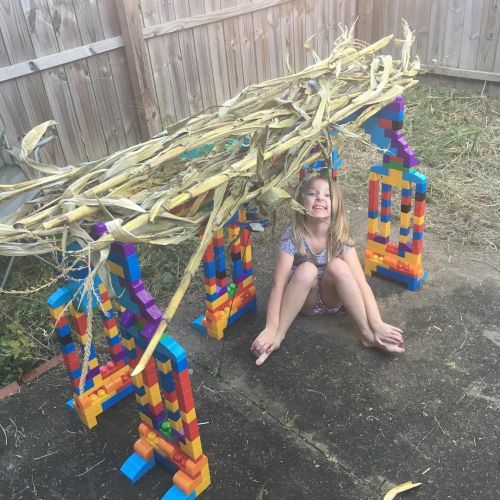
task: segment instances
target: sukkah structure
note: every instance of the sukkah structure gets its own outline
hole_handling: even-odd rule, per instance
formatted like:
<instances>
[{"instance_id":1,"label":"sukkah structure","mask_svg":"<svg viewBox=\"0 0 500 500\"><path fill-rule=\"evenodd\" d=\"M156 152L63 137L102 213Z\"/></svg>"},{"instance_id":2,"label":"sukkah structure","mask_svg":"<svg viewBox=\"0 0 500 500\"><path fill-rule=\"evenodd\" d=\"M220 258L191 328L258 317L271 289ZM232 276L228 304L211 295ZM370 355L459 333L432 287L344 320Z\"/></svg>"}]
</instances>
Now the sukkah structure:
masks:
<instances>
[{"instance_id":1,"label":"sukkah structure","mask_svg":"<svg viewBox=\"0 0 500 500\"><path fill-rule=\"evenodd\" d=\"M136 387L136 398L158 397L151 356L161 365L160 382L170 388L173 377L182 377L187 368L181 346L169 346L165 333L196 271L213 240L229 222L235 220L241 207L272 207L286 200L294 210L305 210L282 189L291 181L296 181L301 167L323 161L329 166L346 137L360 139L358 132L414 84L420 63L410 58L413 35L405 24L401 60L378 54L394 37L389 36L371 45L354 40L351 31L346 30L336 42L330 56L322 60L311 50L315 63L300 72L248 87L211 113L202 113L177 123L150 140L96 161L63 167L35 162L30 155L53 121L36 126L23 140L18 160L38 174L36 178L17 185L0 185L0 202L35 190L39 195L0 226L0 255L18 256L51 253L58 254L63 276L72 277L84 261L88 267L79 293L81 302L86 296L89 319L79 333L85 340L85 364L91 360L91 313L97 294L105 302L109 299L97 276L99 269L108 262L118 287L122 289L133 281L127 273L135 272L127 259L136 251L129 249L136 244L175 245L194 237L200 238L178 287L164 312L150 324L142 311L122 316L126 348L142 357L133 363L131 376ZM139 477L149 469L154 458L168 462L190 478L186 498L195 498L209 483L208 469L200 449L190 443L191 457L180 457L153 428L161 421L157 413L158 422L141 418L141 441L128 476ZM185 418L178 421L185 432L179 439L185 439L187 431L196 434L194 412L190 399L190 386L180 383L176 387L187 413L177 409ZM60 301L55 300L51 309L56 326L68 303L68 294L61 292ZM82 395L89 366L85 366L77 385ZM376 251L385 253L385 244L372 233ZM397 136L389 115L383 127ZM135 330L143 318L142 328L148 325L147 336ZM376 254L377 263L369 269L377 271L384 259ZM112 397L129 381L127 372ZM387 149L393 140L402 144L400 136L389 138ZM378 134L378 125L364 130ZM167 450L156 449L158 439ZM385 144L387 139L375 140L374 144ZM401 168L413 166L408 160ZM371 174L387 174L386 169ZM113 342L114 333L107 339ZM71 246L76 238L78 246Z\"/></svg>"}]
</instances>

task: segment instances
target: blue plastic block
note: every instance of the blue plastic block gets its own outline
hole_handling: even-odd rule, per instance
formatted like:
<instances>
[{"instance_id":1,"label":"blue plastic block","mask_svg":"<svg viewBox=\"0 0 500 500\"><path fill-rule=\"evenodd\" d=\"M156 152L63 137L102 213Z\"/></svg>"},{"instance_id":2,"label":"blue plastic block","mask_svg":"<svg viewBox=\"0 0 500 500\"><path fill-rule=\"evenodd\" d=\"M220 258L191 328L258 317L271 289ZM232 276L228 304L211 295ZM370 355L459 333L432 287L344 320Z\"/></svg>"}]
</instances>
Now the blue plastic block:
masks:
<instances>
[{"instance_id":1,"label":"blue plastic block","mask_svg":"<svg viewBox=\"0 0 500 500\"><path fill-rule=\"evenodd\" d=\"M413 190L411 188L409 189L402 188L401 193L402 196L405 197L412 196L412 192Z\"/></svg>"},{"instance_id":2,"label":"blue plastic block","mask_svg":"<svg viewBox=\"0 0 500 500\"><path fill-rule=\"evenodd\" d=\"M148 461L142 458L141 456L134 452L124 463L120 469L121 472L134 484L140 479L155 466L156 463L154 458Z\"/></svg>"},{"instance_id":3,"label":"blue plastic block","mask_svg":"<svg viewBox=\"0 0 500 500\"><path fill-rule=\"evenodd\" d=\"M170 393L174 392L176 390L175 385L175 384L172 373L170 372L166 374L161 372L158 372L158 376L160 385L165 392Z\"/></svg>"},{"instance_id":4,"label":"blue plastic block","mask_svg":"<svg viewBox=\"0 0 500 500\"><path fill-rule=\"evenodd\" d=\"M391 220L391 215L389 214L387 215L381 215L380 220L380 221L384 223L386 222L390 222Z\"/></svg>"},{"instance_id":5,"label":"blue plastic block","mask_svg":"<svg viewBox=\"0 0 500 500\"><path fill-rule=\"evenodd\" d=\"M133 392L134 388L132 384L131 384L121 390L113 396L104 402L102 404L103 411L104 411L113 406L130 394Z\"/></svg>"},{"instance_id":6,"label":"blue plastic block","mask_svg":"<svg viewBox=\"0 0 500 500\"><path fill-rule=\"evenodd\" d=\"M392 201L391 199L387 199L387 200L382 199L381 202L381 207L387 208L392 206Z\"/></svg>"},{"instance_id":7,"label":"blue plastic block","mask_svg":"<svg viewBox=\"0 0 500 500\"><path fill-rule=\"evenodd\" d=\"M380 117L394 121L403 121L404 119L404 112L402 111L397 111L389 109L386 107L379 112Z\"/></svg>"},{"instance_id":8,"label":"blue plastic block","mask_svg":"<svg viewBox=\"0 0 500 500\"><path fill-rule=\"evenodd\" d=\"M121 266L123 269L125 275L125 279L130 282L133 282L141 279L141 271L139 261L136 253L126 256L126 257L115 253L109 256L109 260Z\"/></svg>"},{"instance_id":9,"label":"blue plastic block","mask_svg":"<svg viewBox=\"0 0 500 500\"><path fill-rule=\"evenodd\" d=\"M424 231L414 231L411 239L420 240L422 239L424 235Z\"/></svg>"},{"instance_id":10,"label":"blue plastic block","mask_svg":"<svg viewBox=\"0 0 500 500\"><path fill-rule=\"evenodd\" d=\"M76 414L77 414L77 412L75 406L74 399L72 398L68 400L67 400L65 404L65 406L71 410Z\"/></svg>"},{"instance_id":11,"label":"blue plastic block","mask_svg":"<svg viewBox=\"0 0 500 500\"><path fill-rule=\"evenodd\" d=\"M175 485L173 485L165 494L161 499L162 500L193 500L197 497L193 491L191 494L187 495Z\"/></svg>"},{"instance_id":12,"label":"blue plastic block","mask_svg":"<svg viewBox=\"0 0 500 500\"><path fill-rule=\"evenodd\" d=\"M225 257L225 250L224 246L220 245L222 246L214 246L213 249L214 257L217 258Z\"/></svg>"},{"instance_id":13,"label":"blue plastic block","mask_svg":"<svg viewBox=\"0 0 500 500\"><path fill-rule=\"evenodd\" d=\"M241 275L242 269L242 264L241 259L240 259L233 261L233 276L239 277Z\"/></svg>"},{"instance_id":14,"label":"blue plastic block","mask_svg":"<svg viewBox=\"0 0 500 500\"><path fill-rule=\"evenodd\" d=\"M69 323L67 323L67 324L61 327L56 328L56 330L58 337L62 338L67 336L71 334L71 328Z\"/></svg>"},{"instance_id":15,"label":"blue plastic block","mask_svg":"<svg viewBox=\"0 0 500 500\"><path fill-rule=\"evenodd\" d=\"M53 309L57 309L59 307L64 306L71 300L71 296L70 292L67 287L61 287L52 294L50 296L47 301L48 306Z\"/></svg>"},{"instance_id":16,"label":"blue plastic block","mask_svg":"<svg viewBox=\"0 0 500 500\"><path fill-rule=\"evenodd\" d=\"M216 273L215 268L215 264L214 260L209 262L204 262L203 265L204 275L207 279L215 277Z\"/></svg>"},{"instance_id":17,"label":"blue plastic block","mask_svg":"<svg viewBox=\"0 0 500 500\"><path fill-rule=\"evenodd\" d=\"M405 284L410 291L415 291L421 284L426 278L428 273L425 270L423 277L419 280L396 272L379 266L377 266L375 272L380 275L385 277L391 280Z\"/></svg>"},{"instance_id":18,"label":"blue plastic block","mask_svg":"<svg viewBox=\"0 0 500 500\"><path fill-rule=\"evenodd\" d=\"M72 342L65 345L60 345L61 350L63 354L68 354L72 353L75 349L74 343Z\"/></svg>"},{"instance_id":19,"label":"blue plastic block","mask_svg":"<svg viewBox=\"0 0 500 500\"><path fill-rule=\"evenodd\" d=\"M383 183L381 187L383 193L384 192L391 192L392 188L393 187L389 184L387 184Z\"/></svg>"},{"instance_id":20,"label":"blue plastic block","mask_svg":"<svg viewBox=\"0 0 500 500\"><path fill-rule=\"evenodd\" d=\"M370 172L377 173L377 174L386 176L389 175L389 168L380 164L375 164L377 165L373 165L370 169Z\"/></svg>"},{"instance_id":21,"label":"blue plastic block","mask_svg":"<svg viewBox=\"0 0 500 500\"><path fill-rule=\"evenodd\" d=\"M179 373L188 367L187 359L185 350L173 339L167 336L168 337L163 337L158 346L157 351L164 355L167 355L171 361L173 369L178 373Z\"/></svg>"},{"instance_id":22,"label":"blue plastic block","mask_svg":"<svg viewBox=\"0 0 500 500\"><path fill-rule=\"evenodd\" d=\"M414 172L409 171L405 171L404 173L403 171L403 178L404 180L412 182L416 184L417 193L418 192L424 192L426 187L426 176L423 174L413 171ZM419 191L418 186L421 185L425 188L424 189Z\"/></svg>"},{"instance_id":23,"label":"blue plastic block","mask_svg":"<svg viewBox=\"0 0 500 500\"><path fill-rule=\"evenodd\" d=\"M74 370L69 372L70 377L71 379L75 379L81 376L81 368L78 368Z\"/></svg>"},{"instance_id":24,"label":"blue plastic block","mask_svg":"<svg viewBox=\"0 0 500 500\"><path fill-rule=\"evenodd\" d=\"M169 419L175 422L179 420L181 418L180 411L181 410L176 410L178 411L174 412L167 410L167 414Z\"/></svg>"},{"instance_id":25,"label":"blue plastic block","mask_svg":"<svg viewBox=\"0 0 500 500\"><path fill-rule=\"evenodd\" d=\"M401 227L399 232L401 236L408 236L410 234L411 228L409 227L405 228Z\"/></svg>"},{"instance_id":26,"label":"blue plastic block","mask_svg":"<svg viewBox=\"0 0 500 500\"><path fill-rule=\"evenodd\" d=\"M136 386L135 389L135 394L139 396L144 396L146 393L145 386Z\"/></svg>"},{"instance_id":27,"label":"blue plastic block","mask_svg":"<svg viewBox=\"0 0 500 500\"><path fill-rule=\"evenodd\" d=\"M107 343L109 346L113 346L120 343L121 341L121 339L119 335L115 335L114 337L110 338L106 337Z\"/></svg>"},{"instance_id":28,"label":"blue plastic block","mask_svg":"<svg viewBox=\"0 0 500 500\"><path fill-rule=\"evenodd\" d=\"M378 217L378 210L374 210L376 211L368 211L368 218L373 219L377 219Z\"/></svg>"},{"instance_id":29,"label":"blue plastic block","mask_svg":"<svg viewBox=\"0 0 500 500\"><path fill-rule=\"evenodd\" d=\"M423 183L417 183L415 188L416 192L421 193L425 193L427 189L427 183L425 182Z\"/></svg>"},{"instance_id":30,"label":"blue plastic block","mask_svg":"<svg viewBox=\"0 0 500 500\"><path fill-rule=\"evenodd\" d=\"M194 329L203 334L207 334L207 329L204 325L203 327L202 321L205 319L205 315L201 315L192 321L191 325Z\"/></svg>"}]
</instances>

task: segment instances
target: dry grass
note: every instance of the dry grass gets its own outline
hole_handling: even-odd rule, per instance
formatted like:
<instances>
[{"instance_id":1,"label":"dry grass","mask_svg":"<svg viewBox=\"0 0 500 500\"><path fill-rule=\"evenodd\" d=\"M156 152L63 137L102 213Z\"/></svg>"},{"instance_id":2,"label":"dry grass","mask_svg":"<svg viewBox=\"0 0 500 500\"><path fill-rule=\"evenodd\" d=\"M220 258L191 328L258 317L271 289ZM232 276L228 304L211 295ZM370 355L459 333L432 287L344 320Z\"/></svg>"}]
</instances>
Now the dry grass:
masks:
<instances>
[{"instance_id":1,"label":"dry grass","mask_svg":"<svg viewBox=\"0 0 500 500\"><path fill-rule=\"evenodd\" d=\"M500 151L500 101L486 96L450 89L438 89L422 86L411 90L405 96L406 104L405 137L421 162L417 169L427 176L428 182L426 229L431 232L451 241L494 248L500 247L500 164L498 159ZM338 177L346 198L358 206L367 206L368 167L381 161L381 156L375 150L355 141L347 141L344 151L344 165Z\"/></svg>"}]
</instances>

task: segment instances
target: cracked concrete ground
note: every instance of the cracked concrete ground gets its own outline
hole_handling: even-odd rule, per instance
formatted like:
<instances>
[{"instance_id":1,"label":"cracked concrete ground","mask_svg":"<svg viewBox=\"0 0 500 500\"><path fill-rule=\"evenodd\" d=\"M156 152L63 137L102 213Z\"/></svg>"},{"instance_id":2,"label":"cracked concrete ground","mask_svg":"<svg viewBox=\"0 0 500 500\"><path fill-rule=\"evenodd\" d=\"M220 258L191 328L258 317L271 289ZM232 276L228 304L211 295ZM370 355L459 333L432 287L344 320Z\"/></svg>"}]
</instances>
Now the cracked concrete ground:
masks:
<instances>
[{"instance_id":1,"label":"cracked concrete ground","mask_svg":"<svg viewBox=\"0 0 500 500\"><path fill-rule=\"evenodd\" d=\"M298 318L280 349L258 370L249 351L250 343L264 324L266 299L269 294L277 232L272 243L271 232L255 237L254 260L259 306L258 314L245 317L232 327L222 343L196 334L186 321L200 313L202 298L199 283L192 287L170 331L188 352L202 441L210 466L213 484L201 497L207 499L251 498L292 499L380 499L392 485L412 480L423 484L401 498L444 499L496 499L500 490L500 456L499 447L500 385L498 361L500 348L500 259L497 253L479 253L449 244L428 233L423 258L430 277L416 294L376 277L370 279L384 317L405 329L406 354L396 357L361 347L348 316ZM99 417L99 425L89 432L64 405L71 392L62 366L0 403L0 473L2 498L121 499L160 498L171 484L170 473L158 467L133 486L117 470L130 453L137 436L137 414L133 397ZM361 222L354 232L363 247L363 212L353 213Z\"/></svg>"}]
</instances>

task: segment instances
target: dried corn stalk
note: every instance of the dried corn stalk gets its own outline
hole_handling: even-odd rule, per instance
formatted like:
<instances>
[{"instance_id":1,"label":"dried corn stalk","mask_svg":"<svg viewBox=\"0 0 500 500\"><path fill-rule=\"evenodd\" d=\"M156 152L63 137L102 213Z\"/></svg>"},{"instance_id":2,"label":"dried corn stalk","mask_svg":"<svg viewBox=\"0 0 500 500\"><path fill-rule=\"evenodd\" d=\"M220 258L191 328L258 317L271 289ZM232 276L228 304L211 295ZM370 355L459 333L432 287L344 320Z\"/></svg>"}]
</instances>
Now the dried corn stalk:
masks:
<instances>
[{"instance_id":1,"label":"dried corn stalk","mask_svg":"<svg viewBox=\"0 0 500 500\"><path fill-rule=\"evenodd\" d=\"M42 177L15 185L0 185L0 202L28 191L42 191L37 202L22 210L11 224L0 224L0 255L21 255L46 253L61 247L67 236L79 236L91 249L102 251L100 262L104 261L105 251L113 241L164 245L175 244L202 233L206 235L225 224L242 203L257 201L262 204L272 204L287 196L280 187L295 179L301 166L323 157L328 160L332 147L338 146L345 136L353 136L362 123L416 82L414 77L419 71L418 59L411 63L409 53L413 37L406 24L401 61L375 54L391 41L391 35L371 45L354 40L347 30L336 42L329 57L321 61L314 53L316 63L297 73L248 87L211 114L200 114L175 124L153 139L113 154L101 160L66 167L38 164L29 156L48 127L55 123L50 121L36 127L23 140L18 159L41 173ZM163 321L149 351L153 350L162 329L168 325L199 263L209 236L201 241L171 302L165 312ZM108 221L109 233L94 242L87 233L96 220ZM337 123L357 111L362 111L355 120L338 128ZM210 212L206 201L215 194L216 202ZM328 131L336 127L341 133L332 138Z\"/></svg>"}]
</instances>

